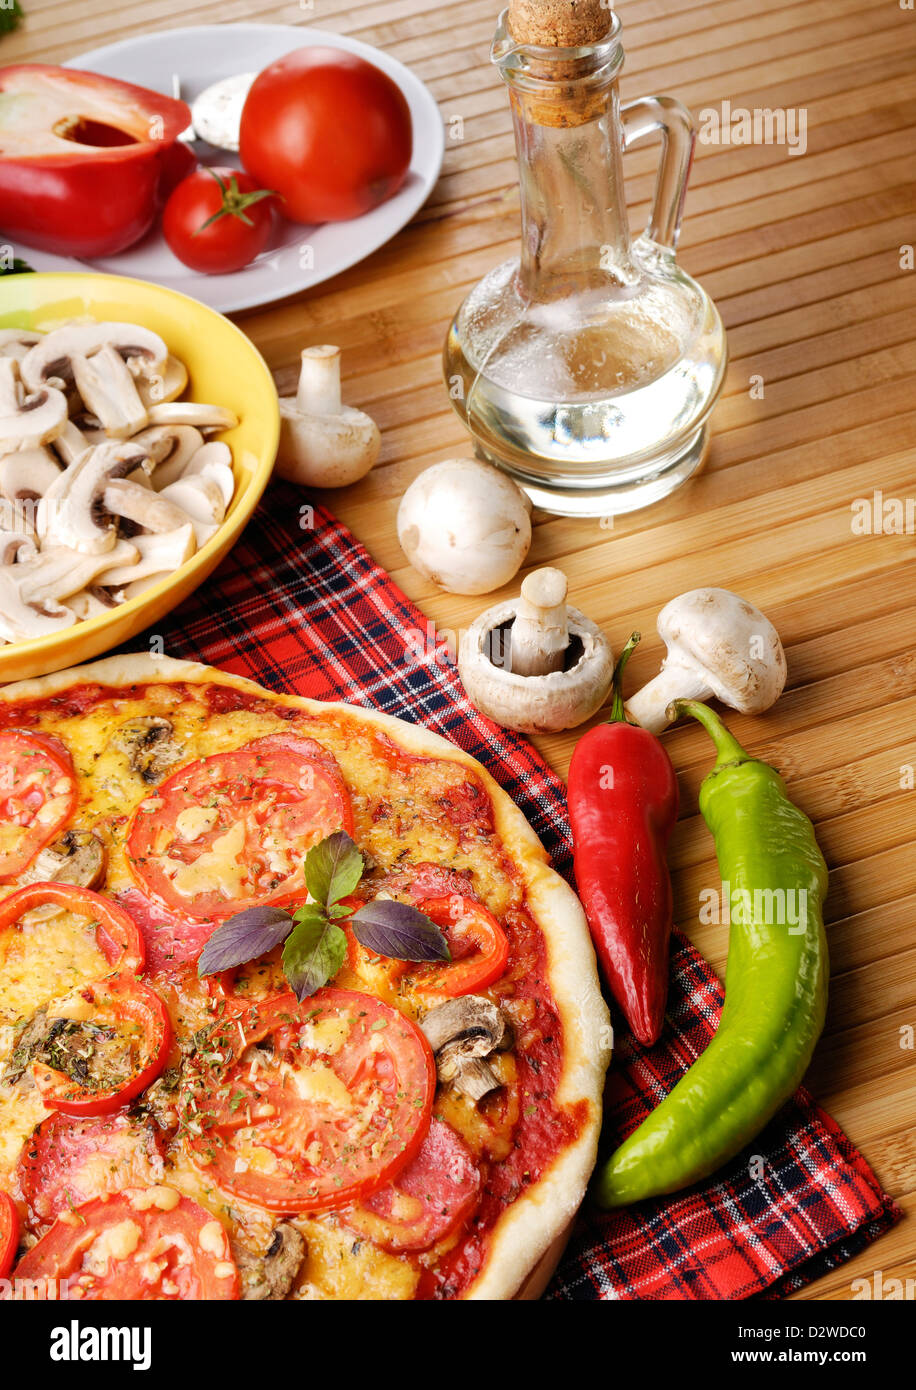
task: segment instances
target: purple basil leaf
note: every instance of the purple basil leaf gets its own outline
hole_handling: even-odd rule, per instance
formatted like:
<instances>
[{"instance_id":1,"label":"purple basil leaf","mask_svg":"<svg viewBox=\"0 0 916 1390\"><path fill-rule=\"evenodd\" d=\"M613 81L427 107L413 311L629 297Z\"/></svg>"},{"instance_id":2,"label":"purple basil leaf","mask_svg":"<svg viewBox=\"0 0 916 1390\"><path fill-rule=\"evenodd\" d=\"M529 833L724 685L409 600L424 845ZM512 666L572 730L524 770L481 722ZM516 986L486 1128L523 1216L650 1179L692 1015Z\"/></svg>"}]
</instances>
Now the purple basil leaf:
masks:
<instances>
[{"instance_id":1,"label":"purple basil leaf","mask_svg":"<svg viewBox=\"0 0 916 1390\"><path fill-rule=\"evenodd\" d=\"M325 909L354 891L364 871L363 857L353 840L345 831L341 830L332 833L309 850L306 856L304 865L306 885L312 898Z\"/></svg>"},{"instance_id":2,"label":"purple basil leaf","mask_svg":"<svg viewBox=\"0 0 916 1390\"><path fill-rule=\"evenodd\" d=\"M292 926L292 916L282 909L267 905L259 905L244 910L229 918L216 929L204 946L198 961L198 977L230 969L258 958L285 940Z\"/></svg>"},{"instance_id":3,"label":"purple basil leaf","mask_svg":"<svg viewBox=\"0 0 916 1390\"><path fill-rule=\"evenodd\" d=\"M294 927L286 941L282 957L284 970L290 985L300 1002L325 984L339 971L346 957L347 945L346 937L340 927L330 922L317 904L309 904L297 910Z\"/></svg>"},{"instance_id":4,"label":"purple basil leaf","mask_svg":"<svg viewBox=\"0 0 916 1390\"><path fill-rule=\"evenodd\" d=\"M357 940L373 953L391 958L416 962L448 961L451 957L445 937L437 925L416 908L408 904L386 899L376 899L358 910L350 921Z\"/></svg>"}]
</instances>

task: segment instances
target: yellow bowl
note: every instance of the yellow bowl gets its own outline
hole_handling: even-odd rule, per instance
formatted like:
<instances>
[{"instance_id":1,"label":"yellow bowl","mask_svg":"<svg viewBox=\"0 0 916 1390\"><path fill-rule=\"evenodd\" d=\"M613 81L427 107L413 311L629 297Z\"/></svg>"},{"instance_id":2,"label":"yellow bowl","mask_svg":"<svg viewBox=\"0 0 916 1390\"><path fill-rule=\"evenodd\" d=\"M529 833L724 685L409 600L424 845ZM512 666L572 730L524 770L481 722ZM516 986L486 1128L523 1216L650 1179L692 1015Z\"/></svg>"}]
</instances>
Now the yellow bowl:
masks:
<instances>
[{"instance_id":1,"label":"yellow bowl","mask_svg":"<svg viewBox=\"0 0 916 1390\"><path fill-rule=\"evenodd\" d=\"M120 644L161 619L207 578L236 540L253 513L271 475L279 437L279 414L276 390L267 364L246 336L223 316L183 294L130 278L96 273L29 273L0 278L0 328L22 327L45 331L64 320L79 316L136 323L157 332L188 369L189 384L183 398L226 406L240 418L238 426L220 436L232 449L236 489L223 525L189 561L149 590L105 613L48 636L0 646L0 682L30 678L84 662Z\"/></svg>"}]
</instances>

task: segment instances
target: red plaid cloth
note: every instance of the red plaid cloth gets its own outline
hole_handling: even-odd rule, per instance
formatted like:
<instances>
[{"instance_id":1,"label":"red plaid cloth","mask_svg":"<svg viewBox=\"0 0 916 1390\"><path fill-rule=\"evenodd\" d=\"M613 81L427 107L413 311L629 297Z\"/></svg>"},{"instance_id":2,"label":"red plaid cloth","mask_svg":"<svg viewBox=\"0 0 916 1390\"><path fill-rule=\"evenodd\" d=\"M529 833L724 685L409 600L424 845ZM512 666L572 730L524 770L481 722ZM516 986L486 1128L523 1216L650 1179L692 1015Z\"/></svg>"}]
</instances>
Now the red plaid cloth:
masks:
<instances>
[{"instance_id":1,"label":"red plaid cloth","mask_svg":"<svg viewBox=\"0 0 916 1390\"><path fill-rule=\"evenodd\" d=\"M425 724L478 758L525 812L562 874L572 879L571 848L563 784L525 740L492 725L470 706L449 657L447 634L438 634L340 523L316 507L313 524L298 492L275 484L231 555L211 580L159 627L169 655L201 660L280 690L316 698L344 700ZM835 1267L885 1231L901 1215L851 1143L803 1089L751 1146L763 1158L761 1177L751 1178L747 1154L688 1193L606 1216L585 1208L547 1297L555 1299L738 1299L758 1295L781 1296ZM637 1126L698 1055L713 1032L724 997L716 975L688 942L676 939L667 1029L657 1048L643 1050L621 1031L607 1086L604 1142L608 1149Z\"/></svg>"}]
</instances>

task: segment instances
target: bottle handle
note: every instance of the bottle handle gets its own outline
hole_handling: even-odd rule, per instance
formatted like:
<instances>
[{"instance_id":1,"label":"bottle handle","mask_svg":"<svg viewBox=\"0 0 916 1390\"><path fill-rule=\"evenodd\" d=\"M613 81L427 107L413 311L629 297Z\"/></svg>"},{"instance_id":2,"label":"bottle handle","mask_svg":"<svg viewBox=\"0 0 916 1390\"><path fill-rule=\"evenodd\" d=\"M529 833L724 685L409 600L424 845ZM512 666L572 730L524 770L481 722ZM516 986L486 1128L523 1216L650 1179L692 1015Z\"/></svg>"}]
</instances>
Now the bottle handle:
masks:
<instances>
[{"instance_id":1,"label":"bottle handle","mask_svg":"<svg viewBox=\"0 0 916 1390\"><path fill-rule=\"evenodd\" d=\"M675 98L661 96L641 98L624 104L620 112L623 131L623 150L627 151L647 137L660 131L662 135L662 150L653 201L645 236L651 241L674 252L678 239L696 135L693 119L687 108Z\"/></svg>"}]
</instances>

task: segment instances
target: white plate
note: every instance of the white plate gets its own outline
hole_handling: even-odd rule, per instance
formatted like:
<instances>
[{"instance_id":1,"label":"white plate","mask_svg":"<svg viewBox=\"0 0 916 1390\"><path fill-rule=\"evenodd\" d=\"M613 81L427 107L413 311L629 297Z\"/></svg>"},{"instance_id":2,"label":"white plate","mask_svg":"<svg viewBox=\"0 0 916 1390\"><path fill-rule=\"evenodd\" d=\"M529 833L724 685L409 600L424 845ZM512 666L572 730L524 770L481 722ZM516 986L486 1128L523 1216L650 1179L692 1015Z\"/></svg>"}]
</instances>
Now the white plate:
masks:
<instances>
[{"instance_id":1,"label":"white plate","mask_svg":"<svg viewBox=\"0 0 916 1390\"><path fill-rule=\"evenodd\" d=\"M426 200L439 175L444 149L444 127L436 101L423 83L403 64L369 45L314 28L247 23L179 28L124 40L74 57L67 66L93 71L172 95L173 74L178 74L182 99L190 103L206 86L239 71L258 71L279 57L306 45L322 44L355 53L387 73L400 87L409 103L413 126L413 156L407 180L397 194L369 213L351 221L305 226L279 219L272 243L253 263L238 273L215 276L202 275L182 265L171 253L156 227L141 241L119 255L82 260L52 255L23 246L21 254L37 270L88 269L145 279L182 292L226 313L268 303L325 281L370 255L405 225ZM194 148L208 163L238 165L238 158L197 141Z\"/></svg>"}]
</instances>

